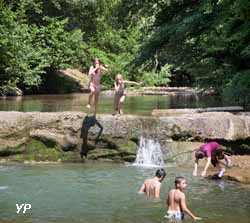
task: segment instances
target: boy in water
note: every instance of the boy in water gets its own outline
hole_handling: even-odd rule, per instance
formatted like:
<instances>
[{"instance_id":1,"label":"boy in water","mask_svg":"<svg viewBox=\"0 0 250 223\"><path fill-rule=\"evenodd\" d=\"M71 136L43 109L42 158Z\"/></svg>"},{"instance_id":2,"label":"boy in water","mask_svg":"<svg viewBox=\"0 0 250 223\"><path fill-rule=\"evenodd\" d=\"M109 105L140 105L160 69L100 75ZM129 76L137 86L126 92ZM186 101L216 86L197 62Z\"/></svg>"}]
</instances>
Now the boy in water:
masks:
<instances>
[{"instance_id":1,"label":"boy in water","mask_svg":"<svg viewBox=\"0 0 250 223\"><path fill-rule=\"evenodd\" d=\"M139 193L144 193L147 197L152 198L160 198L161 183L164 179L166 175L166 173L164 169L158 169L156 172L155 177L154 177L150 179L145 180L141 187L139 191Z\"/></svg>"},{"instance_id":2,"label":"boy in water","mask_svg":"<svg viewBox=\"0 0 250 223\"><path fill-rule=\"evenodd\" d=\"M115 99L114 103L115 111L114 115L117 114L118 114L122 115L123 113L121 108L123 103L125 100L126 94L125 90L126 86L126 84L130 84L139 85L143 83L138 83L133 81L123 80L123 78L121 74L117 74L115 78L114 86L115 88Z\"/></svg>"},{"instance_id":3,"label":"boy in water","mask_svg":"<svg viewBox=\"0 0 250 223\"><path fill-rule=\"evenodd\" d=\"M206 174L207 170L210 165L210 163L219 170L218 175L217 173L218 178L221 178L223 175L225 171L225 168L222 168L220 164L219 165L219 160L225 159L224 160L226 161L227 167L230 167L231 165L231 161L228 157L228 156L224 154L224 152L219 144L215 142L208 142L210 143L202 144L195 152L195 164L193 174L193 176L197 176L197 172L198 164L199 159L201 159L205 157L207 158L207 162L205 167L202 173L201 172L201 176L206 176Z\"/></svg>"},{"instance_id":4,"label":"boy in water","mask_svg":"<svg viewBox=\"0 0 250 223\"><path fill-rule=\"evenodd\" d=\"M167 202L168 208L167 214L164 216L167 218L169 218L173 220L182 221L184 220L184 213L188 215L194 220L201 220L201 218L197 217L187 208L186 204L184 191L187 185L184 177L177 177L175 180L175 189L170 190L168 194Z\"/></svg>"}]
</instances>

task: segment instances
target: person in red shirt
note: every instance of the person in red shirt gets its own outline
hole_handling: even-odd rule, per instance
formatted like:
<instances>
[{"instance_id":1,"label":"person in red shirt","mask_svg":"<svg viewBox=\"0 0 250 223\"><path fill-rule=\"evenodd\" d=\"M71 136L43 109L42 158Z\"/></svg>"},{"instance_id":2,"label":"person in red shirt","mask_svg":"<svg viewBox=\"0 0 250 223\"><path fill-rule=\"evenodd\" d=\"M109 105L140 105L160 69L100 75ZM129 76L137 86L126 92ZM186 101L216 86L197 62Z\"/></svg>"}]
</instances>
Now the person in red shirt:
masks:
<instances>
[{"instance_id":1,"label":"person in red shirt","mask_svg":"<svg viewBox=\"0 0 250 223\"><path fill-rule=\"evenodd\" d=\"M219 169L219 171L217 175L220 179L222 177L225 171L225 168L221 167L221 166L218 161L223 159L225 160L228 167L232 166L231 165L231 160L227 157L229 156L225 155L223 150L220 145L216 142L208 142L210 143L202 144L195 152L195 164L193 174L193 176L197 176L197 172L198 164L199 159L201 159L205 157L207 158L207 162L205 167L202 173L201 172L201 176L206 176L206 174L207 170L210 165L211 162L213 166Z\"/></svg>"}]
</instances>

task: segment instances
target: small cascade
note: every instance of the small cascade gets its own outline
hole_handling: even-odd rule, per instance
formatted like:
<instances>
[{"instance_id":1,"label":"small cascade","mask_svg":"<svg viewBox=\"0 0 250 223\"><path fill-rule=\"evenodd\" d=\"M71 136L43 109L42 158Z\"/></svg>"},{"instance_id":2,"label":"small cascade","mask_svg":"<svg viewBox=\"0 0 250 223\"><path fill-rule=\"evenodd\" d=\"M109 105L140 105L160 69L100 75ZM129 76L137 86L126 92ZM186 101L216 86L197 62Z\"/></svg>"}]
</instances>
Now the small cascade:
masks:
<instances>
[{"instance_id":1,"label":"small cascade","mask_svg":"<svg viewBox=\"0 0 250 223\"><path fill-rule=\"evenodd\" d=\"M135 162L133 165L137 166L154 167L161 167L165 166L163 158L163 153L162 153L160 144L155 140L151 139L147 139L143 137L140 138L140 143L138 148Z\"/></svg>"}]
</instances>

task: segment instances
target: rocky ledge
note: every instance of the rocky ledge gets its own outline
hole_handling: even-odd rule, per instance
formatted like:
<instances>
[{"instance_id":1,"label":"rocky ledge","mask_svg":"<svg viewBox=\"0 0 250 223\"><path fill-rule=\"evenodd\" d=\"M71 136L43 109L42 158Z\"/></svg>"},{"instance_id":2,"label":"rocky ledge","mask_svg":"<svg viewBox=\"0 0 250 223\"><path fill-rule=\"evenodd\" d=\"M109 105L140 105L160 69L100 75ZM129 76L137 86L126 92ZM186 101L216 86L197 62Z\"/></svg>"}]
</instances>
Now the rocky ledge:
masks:
<instances>
[{"instance_id":1,"label":"rocky ledge","mask_svg":"<svg viewBox=\"0 0 250 223\"><path fill-rule=\"evenodd\" d=\"M0 112L0 157L9 160L66 161L74 161L78 162L87 159L99 160L126 161L134 161L138 144L141 137L152 139L160 143L164 156L165 160L179 163L190 162L193 152L201 142L209 140L216 140L227 147L233 153L239 154L244 153L250 154L249 146L250 130L250 117L248 113L241 112L240 114L235 115L225 112L218 112L185 114L177 116L154 117L150 116L141 116L127 115L123 116L99 115L96 118L81 112L62 112L48 113L30 112L26 113L20 112Z\"/></svg>"},{"instance_id":2,"label":"rocky ledge","mask_svg":"<svg viewBox=\"0 0 250 223\"><path fill-rule=\"evenodd\" d=\"M160 143L165 162L174 162L178 164L191 164L194 150L204 141L215 140L226 147L231 154L250 154L250 114L242 112L237 114L233 114L225 112L218 112L185 114L177 116L168 116L160 117L127 115L123 116L99 115L96 117L79 112L62 112L48 113L30 112L26 113L20 112L0 112L0 162L9 162L9 161L30 163L79 162L83 162L87 160L91 160L119 162L132 162L135 160L137 148L141 137L154 140ZM232 156L233 166L224 176L228 179L250 184L250 155L243 156Z\"/></svg>"}]
</instances>

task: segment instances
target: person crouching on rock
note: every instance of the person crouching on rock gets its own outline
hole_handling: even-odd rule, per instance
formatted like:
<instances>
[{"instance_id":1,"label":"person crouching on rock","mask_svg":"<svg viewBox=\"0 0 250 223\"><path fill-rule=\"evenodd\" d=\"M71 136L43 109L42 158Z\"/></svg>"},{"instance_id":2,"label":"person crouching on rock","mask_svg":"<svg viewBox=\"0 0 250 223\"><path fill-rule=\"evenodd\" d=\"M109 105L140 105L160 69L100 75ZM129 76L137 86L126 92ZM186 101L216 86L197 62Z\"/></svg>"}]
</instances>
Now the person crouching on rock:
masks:
<instances>
[{"instance_id":1,"label":"person crouching on rock","mask_svg":"<svg viewBox=\"0 0 250 223\"><path fill-rule=\"evenodd\" d=\"M221 167L219 160L225 159L224 160L226 161L227 167L230 167L231 165L231 160L227 157L229 156L225 155L223 150L220 145L216 142L211 142L203 144L195 151L195 164L193 174L193 176L197 176L198 161L203 158L207 158L207 162L203 171L201 174L201 176L205 177L206 175L207 170L210 165L210 163L219 170L217 177L220 178L222 177L225 171L225 168Z\"/></svg>"}]
</instances>

